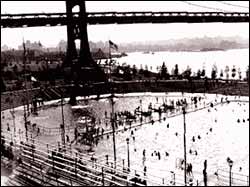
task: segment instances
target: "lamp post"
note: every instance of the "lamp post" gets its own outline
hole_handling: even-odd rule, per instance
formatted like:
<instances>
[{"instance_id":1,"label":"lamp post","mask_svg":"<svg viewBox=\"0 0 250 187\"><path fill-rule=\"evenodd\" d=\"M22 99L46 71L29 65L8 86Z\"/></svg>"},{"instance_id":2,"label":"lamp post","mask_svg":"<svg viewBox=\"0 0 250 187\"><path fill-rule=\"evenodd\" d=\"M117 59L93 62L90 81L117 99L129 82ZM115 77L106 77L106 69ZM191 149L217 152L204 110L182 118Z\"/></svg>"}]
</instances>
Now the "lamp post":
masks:
<instances>
[{"instance_id":1,"label":"lamp post","mask_svg":"<svg viewBox=\"0 0 250 187\"><path fill-rule=\"evenodd\" d=\"M112 95L111 100L112 109L111 118L111 124L112 128L113 140L113 144L114 158L114 166L116 169L116 149L115 138L115 134L114 119L115 121L114 116L114 105L115 103Z\"/></svg>"},{"instance_id":2,"label":"lamp post","mask_svg":"<svg viewBox=\"0 0 250 187\"><path fill-rule=\"evenodd\" d=\"M46 86L48 86L49 82L49 72L48 74L49 68L49 61L47 57L45 57L46 67ZM46 51L49 52L49 50Z\"/></svg>"},{"instance_id":3,"label":"lamp post","mask_svg":"<svg viewBox=\"0 0 250 187\"><path fill-rule=\"evenodd\" d=\"M140 98L140 111L141 109L140 116L140 121L142 124L142 118L143 120L142 115L142 100Z\"/></svg>"},{"instance_id":4,"label":"lamp post","mask_svg":"<svg viewBox=\"0 0 250 187\"><path fill-rule=\"evenodd\" d=\"M108 82L112 81L111 80L111 64L112 60L111 51L110 43L109 45L109 57L108 70Z\"/></svg>"},{"instance_id":5,"label":"lamp post","mask_svg":"<svg viewBox=\"0 0 250 187\"><path fill-rule=\"evenodd\" d=\"M185 107L183 107L182 110L183 110L184 124L184 177L185 187L187 185L186 170L186 126L185 113L186 115Z\"/></svg>"},{"instance_id":6,"label":"lamp post","mask_svg":"<svg viewBox=\"0 0 250 187\"><path fill-rule=\"evenodd\" d=\"M106 165L108 165L108 155L105 155L106 159Z\"/></svg>"},{"instance_id":7,"label":"lamp post","mask_svg":"<svg viewBox=\"0 0 250 187\"><path fill-rule=\"evenodd\" d=\"M128 155L127 153L128 157L128 171L130 171L130 160L129 147L129 138L126 138L127 144L127 151Z\"/></svg>"},{"instance_id":8,"label":"lamp post","mask_svg":"<svg viewBox=\"0 0 250 187\"><path fill-rule=\"evenodd\" d=\"M124 167L125 163L125 159L122 159L123 171L125 170L125 165Z\"/></svg>"},{"instance_id":9,"label":"lamp post","mask_svg":"<svg viewBox=\"0 0 250 187\"><path fill-rule=\"evenodd\" d=\"M64 150L66 149L65 144L65 131L64 116L63 105L63 101L64 101L62 93L61 94L61 109L62 117L61 132L61 137Z\"/></svg>"},{"instance_id":10,"label":"lamp post","mask_svg":"<svg viewBox=\"0 0 250 187\"><path fill-rule=\"evenodd\" d=\"M227 160L229 167L229 186L231 186L232 182L232 176L231 178L232 170L233 162L228 156Z\"/></svg>"},{"instance_id":11,"label":"lamp post","mask_svg":"<svg viewBox=\"0 0 250 187\"><path fill-rule=\"evenodd\" d=\"M204 186L207 186L207 171L206 173L207 165L207 159L206 161L205 159L204 164L203 174Z\"/></svg>"},{"instance_id":12,"label":"lamp post","mask_svg":"<svg viewBox=\"0 0 250 187\"><path fill-rule=\"evenodd\" d=\"M27 130L28 132L28 128L27 124L28 126L27 115L26 110L25 97L23 100L24 114L24 119L25 131L26 141L28 141L28 133Z\"/></svg>"},{"instance_id":13,"label":"lamp post","mask_svg":"<svg viewBox=\"0 0 250 187\"><path fill-rule=\"evenodd\" d=\"M172 173L172 177L171 184L174 185L175 185L175 175L174 171L170 171L171 175Z\"/></svg>"},{"instance_id":14,"label":"lamp post","mask_svg":"<svg viewBox=\"0 0 250 187\"><path fill-rule=\"evenodd\" d=\"M14 101L14 96L12 95L11 103L12 105L11 104L12 110L10 110L10 111L12 115L13 120L14 132L14 138L16 135L16 131L15 118L15 114Z\"/></svg>"}]
</instances>

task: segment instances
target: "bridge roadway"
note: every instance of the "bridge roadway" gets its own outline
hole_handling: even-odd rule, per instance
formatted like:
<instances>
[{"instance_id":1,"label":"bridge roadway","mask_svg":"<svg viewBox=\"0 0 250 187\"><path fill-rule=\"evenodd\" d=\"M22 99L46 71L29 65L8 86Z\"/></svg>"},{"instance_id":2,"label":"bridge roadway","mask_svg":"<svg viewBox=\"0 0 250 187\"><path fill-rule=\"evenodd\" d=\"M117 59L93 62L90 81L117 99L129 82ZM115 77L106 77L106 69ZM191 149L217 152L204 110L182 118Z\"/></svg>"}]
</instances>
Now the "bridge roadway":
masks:
<instances>
[{"instance_id":1,"label":"bridge roadway","mask_svg":"<svg viewBox=\"0 0 250 187\"><path fill-rule=\"evenodd\" d=\"M217 22L224 22L228 23L237 22L249 22L249 12L92 12L87 14L87 22L89 25L102 24L123 24L146 23L194 23ZM47 26L63 26L68 24L68 22L72 20L67 19L67 13L31 13L29 14L1 14L1 28L11 28L24 27ZM73 22L79 20L79 13L73 13Z\"/></svg>"}]
</instances>

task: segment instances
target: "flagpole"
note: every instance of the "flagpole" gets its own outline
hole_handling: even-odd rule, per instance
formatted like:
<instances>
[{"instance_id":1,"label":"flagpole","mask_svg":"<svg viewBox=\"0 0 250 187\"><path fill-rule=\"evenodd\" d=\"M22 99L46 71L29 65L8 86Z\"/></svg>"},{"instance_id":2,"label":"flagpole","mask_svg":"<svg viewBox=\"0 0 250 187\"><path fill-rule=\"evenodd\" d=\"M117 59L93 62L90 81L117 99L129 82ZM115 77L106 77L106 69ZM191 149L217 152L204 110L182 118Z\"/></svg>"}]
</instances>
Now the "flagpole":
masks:
<instances>
[{"instance_id":1,"label":"flagpole","mask_svg":"<svg viewBox=\"0 0 250 187\"><path fill-rule=\"evenodd\" d=\"M109 41L109 58L111 61L111 50L110 43L110 39Z\"/></svg>"},{"instance_id":2,"label":"flagpole","mask_svg":"<svg viewBox=\"0 0 250 187\"><path fill-rule=\"evenodd\" d=\"M111 46L110 41L109 39L109 60L110 58L109 65L109 80L111 80L111 64L112 58L111 53L111 49L110 44Z\"/></svg>"},{"instance_id":3,"label":"flagpole","mask_svg":"<svg viewBox=\"0 0 250 187\"><path fill-rule=\"evenodd\" d=\"M28 94L27 87L26 72L26 49L24 39L23 37L23 50L24 48L23 56L24 72L24 78L26 98L25 101L26 99L26 104L24 102L24 114L25 128L26 140L28 141L27 126L27 114L26 112L30 113L28 112L30 111L26 111L26 107L25 106L27 103L27 110L29 110Z\"/></svg>"},{"instance_id":4,"label":"flagpole","mask_svg":"<svg viewBox=\"0 0 250 187\"><path fill-rule=\"evenodd\" d=\"M24 39L23 37L23 42L24 54L23 52L24 56L23 60L24 68L24 79L25 83L26 97L27 111L29 116L29 105L28 98L27 85L27 81L26 77L27 79L26 74L26 48L24 40Z\"/></svg>"}]
</instances>

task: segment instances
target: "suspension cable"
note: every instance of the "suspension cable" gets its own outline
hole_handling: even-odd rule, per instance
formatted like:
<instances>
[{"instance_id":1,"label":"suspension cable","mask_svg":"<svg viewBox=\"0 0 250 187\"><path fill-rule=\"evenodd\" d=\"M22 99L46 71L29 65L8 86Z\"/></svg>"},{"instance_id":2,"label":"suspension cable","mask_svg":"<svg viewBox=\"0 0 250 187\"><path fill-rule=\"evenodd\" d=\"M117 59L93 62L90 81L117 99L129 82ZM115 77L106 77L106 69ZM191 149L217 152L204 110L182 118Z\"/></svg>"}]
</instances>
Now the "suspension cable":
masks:
<instances>
[{"instance_id":1,"label":"suspension cable","mask_svg":"<svg viewBox=\"0 0 250 187\"><path fill-rule=\"evenodd\" d=\"M250 8L245 6L233 4L221 1L216 1L218 2L222 4L223 4L236 7L245 8L249 9Z\"/></svg>"},{"instance_id":2,"label":"suspension cable","mask_svg":"<svg viewBox=\"0 0 250 187\"><path fill-rule=\"evenodd\" d=\"M196 4L188 2L189 1L180 1L187 4L193 6L204 8L209 9L220 11L226 12L230 12L230 11L218 8L210 7Z\"/></svg>"}]
</instances>

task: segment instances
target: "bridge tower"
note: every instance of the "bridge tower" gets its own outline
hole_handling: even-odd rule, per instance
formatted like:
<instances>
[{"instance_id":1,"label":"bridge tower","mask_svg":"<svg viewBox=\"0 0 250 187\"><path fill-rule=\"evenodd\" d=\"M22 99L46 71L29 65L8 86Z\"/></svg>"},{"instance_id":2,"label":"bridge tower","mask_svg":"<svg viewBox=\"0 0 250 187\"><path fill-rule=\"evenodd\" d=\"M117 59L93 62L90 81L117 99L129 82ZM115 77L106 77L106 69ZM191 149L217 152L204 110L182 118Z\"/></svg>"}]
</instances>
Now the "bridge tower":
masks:
<instances>
[{"instance_id":1,"label":"bridge tower","mask_svg":"<svg viewBox=\"0 0 250 187\"><path fill-rule=\"evenodd\" d=\"M67 46L67 51L66 60L63 65L70 68L70 79L74 81L75 85L74 90L72 90L71 101L70 99L71 105L75 103L76 92L79 93L78 86L80 83L83 84L90 81L93 82L102 81L106 80L104 72L101 69L92 58L90 51L88 40L87 27L87 16L86 12L85 1L81 0L66 0L67 27L67 39L68 37ZM74 19L75 12L73 12L74 7L78 7L79 9L78 15L79 19ZM80 50L77 50L76 45L76 40L80 41Z\"/></svg>"}]
</instances>

